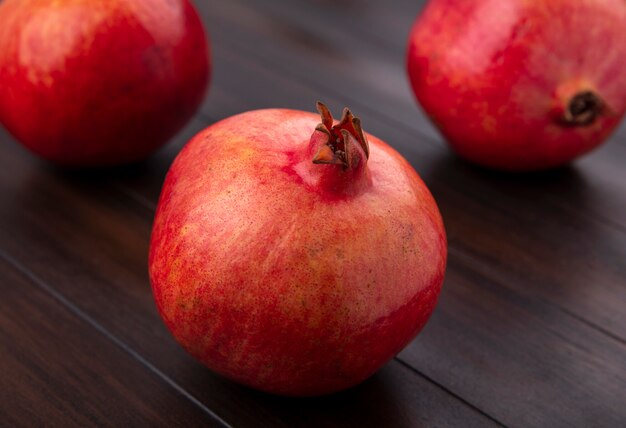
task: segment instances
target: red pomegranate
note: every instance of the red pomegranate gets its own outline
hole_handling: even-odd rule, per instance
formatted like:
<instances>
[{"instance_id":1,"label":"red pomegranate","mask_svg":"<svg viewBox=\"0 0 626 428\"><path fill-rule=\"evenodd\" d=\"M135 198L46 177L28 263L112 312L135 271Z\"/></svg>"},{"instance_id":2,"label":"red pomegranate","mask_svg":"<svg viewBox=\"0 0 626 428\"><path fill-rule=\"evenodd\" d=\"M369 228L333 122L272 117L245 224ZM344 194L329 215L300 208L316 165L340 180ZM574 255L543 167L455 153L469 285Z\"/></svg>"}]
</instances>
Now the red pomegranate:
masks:
<instances>
[{"instance_id":1,"label":"red pomegranate","mask_svg":"<svg viewBox=\"0 0 626 428\"><path fill-rule=\"evenodd\" d=\"M150 248L149 269L155 300L166 325L185 349L215 372L260 390L287 395L318 395L341 390L361 382L402 349L423 327L433 310L442 285L447 255L445 232L435 200L413 169L399 154L382 141L362 131L359 120L346 109L340 122L335 123L327 108L319 104L322 120L308 112L274 109L247 112L216 123L193 138L175 160L165 180L156 215Z\"/></svg>"},{"instance_id":2,"label":"red pomegranate","mask_svg":"<svg viewBox=\"0 0 626 428\"><path fill-rule=\"evenodd\" d=\"M417 98L454 149L465 158L481 165L508 170L529 170L550 168L566 163L601 144L616 126L626 110L626 2L622 0L430 0L411 32L408 49L408 73Z\"/></svg>"},{"instance_id":3,"label":"red pomegranate","mask_svg":"<svg viewBox=\"0 0 626 428\"><path fill-rule=\"evenodd\" d=\"M142 159L170 139L192 116L202 101L209 76L208 46L202 23L188 0L6 0L0 3L0 121L23 145L39 155L59 164L81 166L122 164Z\"/></svg>"}]
</instances>

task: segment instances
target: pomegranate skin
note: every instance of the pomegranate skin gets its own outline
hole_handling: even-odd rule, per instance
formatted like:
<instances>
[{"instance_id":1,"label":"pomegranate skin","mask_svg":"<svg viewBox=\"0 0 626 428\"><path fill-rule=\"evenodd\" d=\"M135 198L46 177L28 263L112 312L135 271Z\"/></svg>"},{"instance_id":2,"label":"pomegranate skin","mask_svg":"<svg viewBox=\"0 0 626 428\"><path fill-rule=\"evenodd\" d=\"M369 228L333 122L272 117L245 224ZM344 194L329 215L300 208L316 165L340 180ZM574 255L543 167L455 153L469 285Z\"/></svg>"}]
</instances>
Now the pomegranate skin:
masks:
<instances>
[{"instance_id":1,"label":"pomegranate skin","mask_svg":"<svg viewBox=\"0 0 626 428\"><path fill-rule=\"evenodd\" d=\"M362 158L353 175L338 165L312 164L310 147L319 116L301 111L270 109L243 113L214 124L194 137L179 154L166 177L155 217L149 256L150 278L157 307L170 332L187 351L211 369L235 381L271 393L300 396L320 395L342 390L363 381L396 354L422 329L434 308L443 283L447 252L444 225L433 197L410 165L388 145L369 134L370 160Z\"/></svg>"},{"instance_id":2,"label":"pomegranate skin","mask_svg":"<svg viewBox=\"0 0 626 428\"><path fill-rule=\"evenodd\" d=\"M430 0L411 31L408 44L407 66L411 84L420 103L455 151L470 161L492 168L515 171L546 169L564 164L600 145L612 132L623 116L626 108L626 3L622 0L475 0Z\"/></svg>"},{"instance_id":3,"label":"pomegranate skin","mask_svg":"<svg viewBox=\"0 0 626 428\"><path fill-rule=\"evenodd\" d=\"M0 5L0 120L11 134L26 147L42 157L59 164L71 166L103 166L128 163L142 159L165 143L187 123L202 101L208 82L210 70L208 45L203 26L193 6L186 0L5 0Z\"/></svg>"}]
</instances>

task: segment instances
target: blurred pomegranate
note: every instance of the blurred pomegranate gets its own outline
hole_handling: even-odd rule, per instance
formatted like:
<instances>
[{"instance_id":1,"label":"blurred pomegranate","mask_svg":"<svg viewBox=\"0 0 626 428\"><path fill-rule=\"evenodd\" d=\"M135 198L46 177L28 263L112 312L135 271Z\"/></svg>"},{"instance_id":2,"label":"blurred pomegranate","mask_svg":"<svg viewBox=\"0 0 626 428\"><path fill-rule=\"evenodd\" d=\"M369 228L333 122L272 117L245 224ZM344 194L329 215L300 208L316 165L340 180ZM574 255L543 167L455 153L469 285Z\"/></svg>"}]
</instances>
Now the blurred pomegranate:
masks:
<instances>
[{"instance_id":1,"label":"blurred pomegranate","mask_svg":"<svg viewBox=\"0 0 626 428\"><path fill-rule=\"evenodd\" d=\"M39 155L59 164L81 166L120 164L140 160L169 140L192 116L203 99L209 76L209 54L205 33L197 13L188 0L5 0L0 5L0 121L25 146Z\"/></svg>"},{"instance_id":2,"label":"blurred pomegranate","mask_svg":"<svg viewBox=\"0 0 626 428\"><path fill-rule=\"evenodd\" d=\"M508 170L530 170L554 167L568 162L601 144L618 124L626 108L626 1L622 0L431 0L411 31L408 49L408 73L417 98L454 149L462 156L481 165Z\"/></svg>"},{"instance_id":3,"label":"blurred pomegranate","mask_svg":"<svg viewBox=\"0 0 626 428\"><path fill-rule=\"evenodd\" d=\"M424 326L433 310L442 285L447 255L445 232L435 201L412 167L401 156L382 141L363 132L359 121L346 108L341 122L335 123L325 105L318 105L322 118L302 111L272 109L244 113L216 123L196 136L180 153L166 177L156 215L150 249L149 270L156 303L164 321L177 340L195 357L220 374L258 389L286 395L317 395L337 391L361 382L402 349Z\"/></svg>"}]
</instances>

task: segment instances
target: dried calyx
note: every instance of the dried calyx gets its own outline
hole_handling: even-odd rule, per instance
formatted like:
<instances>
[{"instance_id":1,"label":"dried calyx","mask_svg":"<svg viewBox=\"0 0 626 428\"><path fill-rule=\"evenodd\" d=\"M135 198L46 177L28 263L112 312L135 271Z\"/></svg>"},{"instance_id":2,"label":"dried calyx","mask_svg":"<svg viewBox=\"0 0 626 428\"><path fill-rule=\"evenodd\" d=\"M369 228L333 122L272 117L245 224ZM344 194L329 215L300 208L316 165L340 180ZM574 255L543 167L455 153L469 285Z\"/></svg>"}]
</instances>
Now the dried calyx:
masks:
<instances>
[{"instance_id":1,"label":"dried calyx","mask_svg":"<svg viewBox=\"0 0 626 428\"><path fill-rule=\"evenodd\" d=\"M322 121L315 129L324 134L326 140L321 144L319 149L313 158L313 163L318 164L323 164L342 165L344 169L349 169L356 168L361 161L366 162L369 156L369 147L359 119L353 115L349 109L345 108L341 119L335 126L332 115L327 107L323 103L317 102L317 109L321 115Z\"/></svg>"},{"instance_id":2,"label":"dried calyx","mask_svg":"<svg viewBox=\"0 0 626 428\"><path fill-rule=\"evenodd\" d=\"M563 119L567 125L574 126L586 126L592 124L602 113L604 109L604 103L600 97L593 91L582 91L573 96L569 102L565 110Z\"/></svg>"}]
</instances>

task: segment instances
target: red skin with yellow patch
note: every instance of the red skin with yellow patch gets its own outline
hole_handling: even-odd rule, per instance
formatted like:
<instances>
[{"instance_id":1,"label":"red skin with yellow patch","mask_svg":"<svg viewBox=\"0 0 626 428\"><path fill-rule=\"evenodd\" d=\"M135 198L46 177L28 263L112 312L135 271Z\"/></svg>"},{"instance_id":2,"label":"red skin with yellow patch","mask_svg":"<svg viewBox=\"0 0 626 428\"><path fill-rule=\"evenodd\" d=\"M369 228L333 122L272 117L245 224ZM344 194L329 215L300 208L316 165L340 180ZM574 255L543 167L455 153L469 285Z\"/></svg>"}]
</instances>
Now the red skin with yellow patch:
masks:
<instances>
[{"instance_id":1,"label":"red skin with yellow patch","mask_svg":"<svg viewBox=\"0 0 626 428\"><path fill-rule=\"evenodd\" d=\"M216 372L253 388L284 395L319 395L342 390L363 381L398 352L422 329L434 308L443 281L447 252L445 232L440 214L431 194L411 166L387 144L368 134L371 154L350 171L340 165L312 164L315 128L320 116L300 111L272 109L244 113L214 124L193 138L177 157L166 178L157 209L150 248L149 269L155 300L166 325L187 351Z\"/></svg>"},{"instance_id":2,"label":"red skin with yellow patch","mask_svg":"<svg viewBox=\"0 0 626 428\"><path fill-rule=\"evenodd\" d=\"M169 140L193 115L203 99L209 77L209 53L205 32L196 12L187 0L5 0L0 5L0 121L23 145L44 158L63 165L90 166L121 164L140 160Z\"/></svg>"},{"instance_id":3,"label":"red skin with yellow patch","mask_svg":"<svg viewBox=\"0 0 626 428\"><path fill-rule=\"evenodd\" d=\"M626 109L626 5L623 0L431 0L416 22L409 38L407 58L409 76L417 98L451 145L460 155L473 162L490 167L513 171L543 169L562 165L600 145L610 134L622 118ZM604 101L602 111L592 123L575 125L564 120L564 113L575 94L592 91Z\"/></svg>"}]
</instances>

